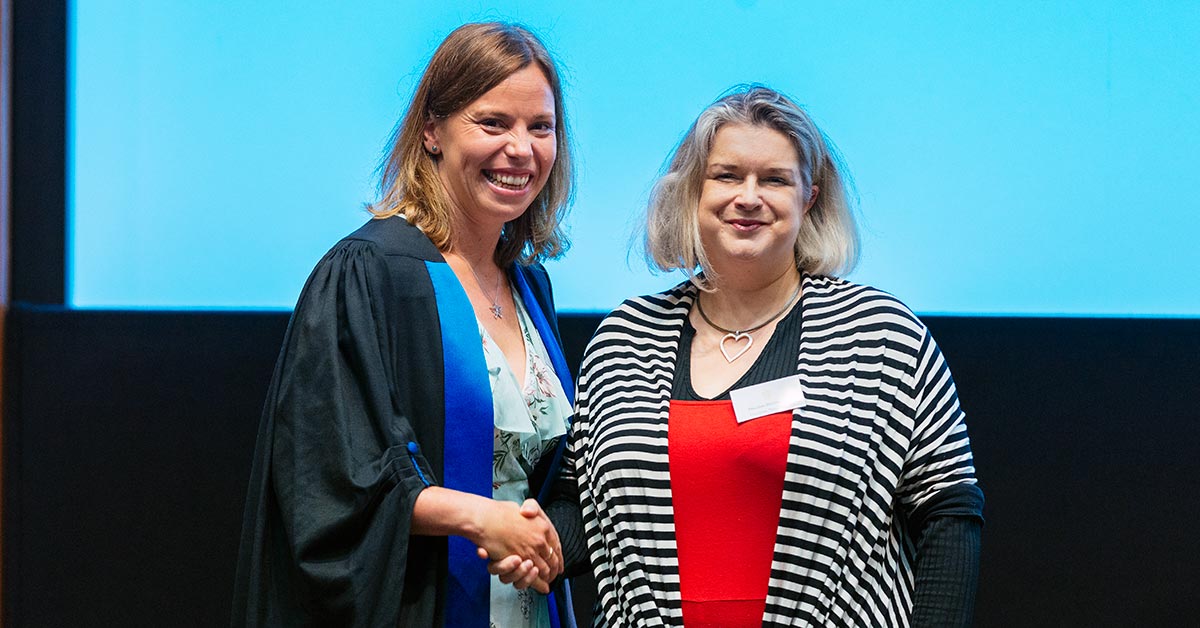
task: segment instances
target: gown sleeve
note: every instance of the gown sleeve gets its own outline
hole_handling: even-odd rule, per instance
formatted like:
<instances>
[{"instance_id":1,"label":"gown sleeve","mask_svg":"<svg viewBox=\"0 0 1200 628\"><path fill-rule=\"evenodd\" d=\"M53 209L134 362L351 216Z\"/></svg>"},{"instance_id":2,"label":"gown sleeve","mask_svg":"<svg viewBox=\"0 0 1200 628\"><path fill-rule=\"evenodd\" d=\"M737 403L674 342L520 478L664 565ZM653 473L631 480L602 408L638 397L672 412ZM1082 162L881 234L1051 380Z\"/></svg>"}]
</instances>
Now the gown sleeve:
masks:
<instances>
[{"instance_id":1,"label":"gown sleeve","mask_svg":"<svg viewBox=\"0 0 1200 628\"><path fill-rule=\"evenodd\" d=\"M332 249L313 271L294 312L266 404L249 496L233 625L274 626L361 626L396 625L402 610L413 506L419 492L435 480L396 386L396 370L405 367L393 354L394 341L392 327L403 325L384 258L369 242L345 241ZM248 600L239 598L248 589Z\"/></svg>"}]
</instances>

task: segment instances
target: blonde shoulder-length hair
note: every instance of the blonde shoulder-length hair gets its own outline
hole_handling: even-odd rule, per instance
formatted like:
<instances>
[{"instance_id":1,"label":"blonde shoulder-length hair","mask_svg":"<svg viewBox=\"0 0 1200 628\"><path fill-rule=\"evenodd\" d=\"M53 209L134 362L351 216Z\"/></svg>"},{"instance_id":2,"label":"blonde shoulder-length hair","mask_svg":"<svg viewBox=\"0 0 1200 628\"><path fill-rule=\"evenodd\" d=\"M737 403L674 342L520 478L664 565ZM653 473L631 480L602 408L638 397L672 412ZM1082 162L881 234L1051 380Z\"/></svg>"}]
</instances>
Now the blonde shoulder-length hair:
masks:
<instances>
[{"instance_id":1,"label":"blonde shoulder-length hair","mask_svg":"<svg viewBox=\"0 0 1200 628\"><path fill-rule=\"evenodd\" d=\"M706 108L690 128L670 158L667 173L660 178L653 188L647 210L644 246L648 264L663 271L682 270L702 289L710 289L715 276L701 243L697 212L709 155L717 131L726 123L763 126L777 130L793 141L804 178L803 187L818 186L817 197L801 226L795 245L796 269L808 274L838 276L850 272L858 261L859 237L851 206L848 174L833 146L802 108L781 93L761 85L748 85L735 88ZM696 274L697 267L704 273L702 277Z\"/></svg>"},{"instance_id":2,"label":"blonde shoulder-length hair","mask_svg":"<svg viewBox=\"0 0 1200 628\"><path fill-rule=\"evenodd\" d=\"M514 262L527 263L560 256L569 244L561 226L572 196L574 179L568 130L559 75L555 62L541 41L525 27L506 23L468 23L454 30L438 47L425 70L407 110L393 134L379 185L379 199L367 207L378 218L401 215L421 229L441 251L450 249L452 205L437 175L437 157L424 149L422 132L429 121L456 113L518 71L536 63L545 76L553 94L556 120L556 158L543 189L520 217L505 224L494 258L502 268Z\"/></svg>"}]
</instances>

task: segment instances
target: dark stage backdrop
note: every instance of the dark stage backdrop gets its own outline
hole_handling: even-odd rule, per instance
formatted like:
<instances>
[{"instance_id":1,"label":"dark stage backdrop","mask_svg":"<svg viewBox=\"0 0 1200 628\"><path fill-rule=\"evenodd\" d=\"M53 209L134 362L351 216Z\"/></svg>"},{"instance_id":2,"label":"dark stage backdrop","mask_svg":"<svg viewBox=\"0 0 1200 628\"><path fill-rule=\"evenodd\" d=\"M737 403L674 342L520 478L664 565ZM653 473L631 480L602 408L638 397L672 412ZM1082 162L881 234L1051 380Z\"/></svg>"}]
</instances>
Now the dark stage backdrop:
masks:
<instances>
[{"instance_id":1,"label":"dark stage backdrop","mask_svg":"<svg viewBox=\"0 0 1200 628\"><path fill-rule=\"evenodd\" d=\"M9 626L217 626L227 623L240 522L259 412L288 316L282 313L102 312L16 305L9 320L6 429L5 602ZM1200 539L1191 530L1200 517L1200 410L1196 356L1200 354L1200 320L951 318L927 318L951 365L967 415L979 476L987 501L977 626L1184 626L1199 617ZM598 319L572 316L561 321L573 369Z\"/></svg>"}]
</instances>

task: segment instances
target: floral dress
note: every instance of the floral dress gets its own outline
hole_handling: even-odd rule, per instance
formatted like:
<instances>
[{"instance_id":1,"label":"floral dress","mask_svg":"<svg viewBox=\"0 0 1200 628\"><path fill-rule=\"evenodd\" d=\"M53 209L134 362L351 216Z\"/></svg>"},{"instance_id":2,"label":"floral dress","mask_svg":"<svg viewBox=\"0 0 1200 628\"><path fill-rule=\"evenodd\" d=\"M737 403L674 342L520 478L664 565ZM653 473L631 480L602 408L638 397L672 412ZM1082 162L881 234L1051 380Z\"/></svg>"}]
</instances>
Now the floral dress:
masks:
<instances>
[{"instance_id":1,"label":"floral dress","mask_svg":"<svg viewBox=\"0 0 1200 628\"><path fill-rule=\"evenodd\" d=\"M493 396L495 421L493 471L493 498L520 503L530 496L528 477L543 454L551 453L558 437L564 435L572 408L553 369L545 346L529 318L527 311L517 292L512 292L525 349L524 387L520 383L504 355L483 326L479 326ZM492 576L490 614L491 628L544 628L550 626L546 598L531 589L520 591Z\"/></svg>"}]
</instances>

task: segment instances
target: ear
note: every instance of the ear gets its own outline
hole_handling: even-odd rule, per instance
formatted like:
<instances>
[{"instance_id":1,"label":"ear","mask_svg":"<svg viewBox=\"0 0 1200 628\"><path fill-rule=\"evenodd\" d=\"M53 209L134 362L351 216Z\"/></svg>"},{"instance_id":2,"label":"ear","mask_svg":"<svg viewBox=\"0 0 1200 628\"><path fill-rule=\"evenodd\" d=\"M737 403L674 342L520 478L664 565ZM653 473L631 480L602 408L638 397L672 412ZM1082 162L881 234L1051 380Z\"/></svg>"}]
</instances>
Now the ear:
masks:
<instances>
[{"instance_id":1,"label":"ear","mask_svg":"<svg viewBox=\"0 0 1200 628\"><path fill-rule=\"evenodd\" d=\"M804 208L804 215L807 216L807 214L811 209L815 203L819 193L819 187L815 184L810 187L810 193Z\"/></svg>"},{"instance_id":2,"label":"ear","mask_svg":"<svg viewBox=\"0 0 1200 628\"><path fill-rule=\"evenodd\" d=\"M437 136L438 135L437 122L435 118L430 117L427 121L423 129L423 142L425 150L431 154L438 154L440 151Z\"/></svg>"}]
</instances>

